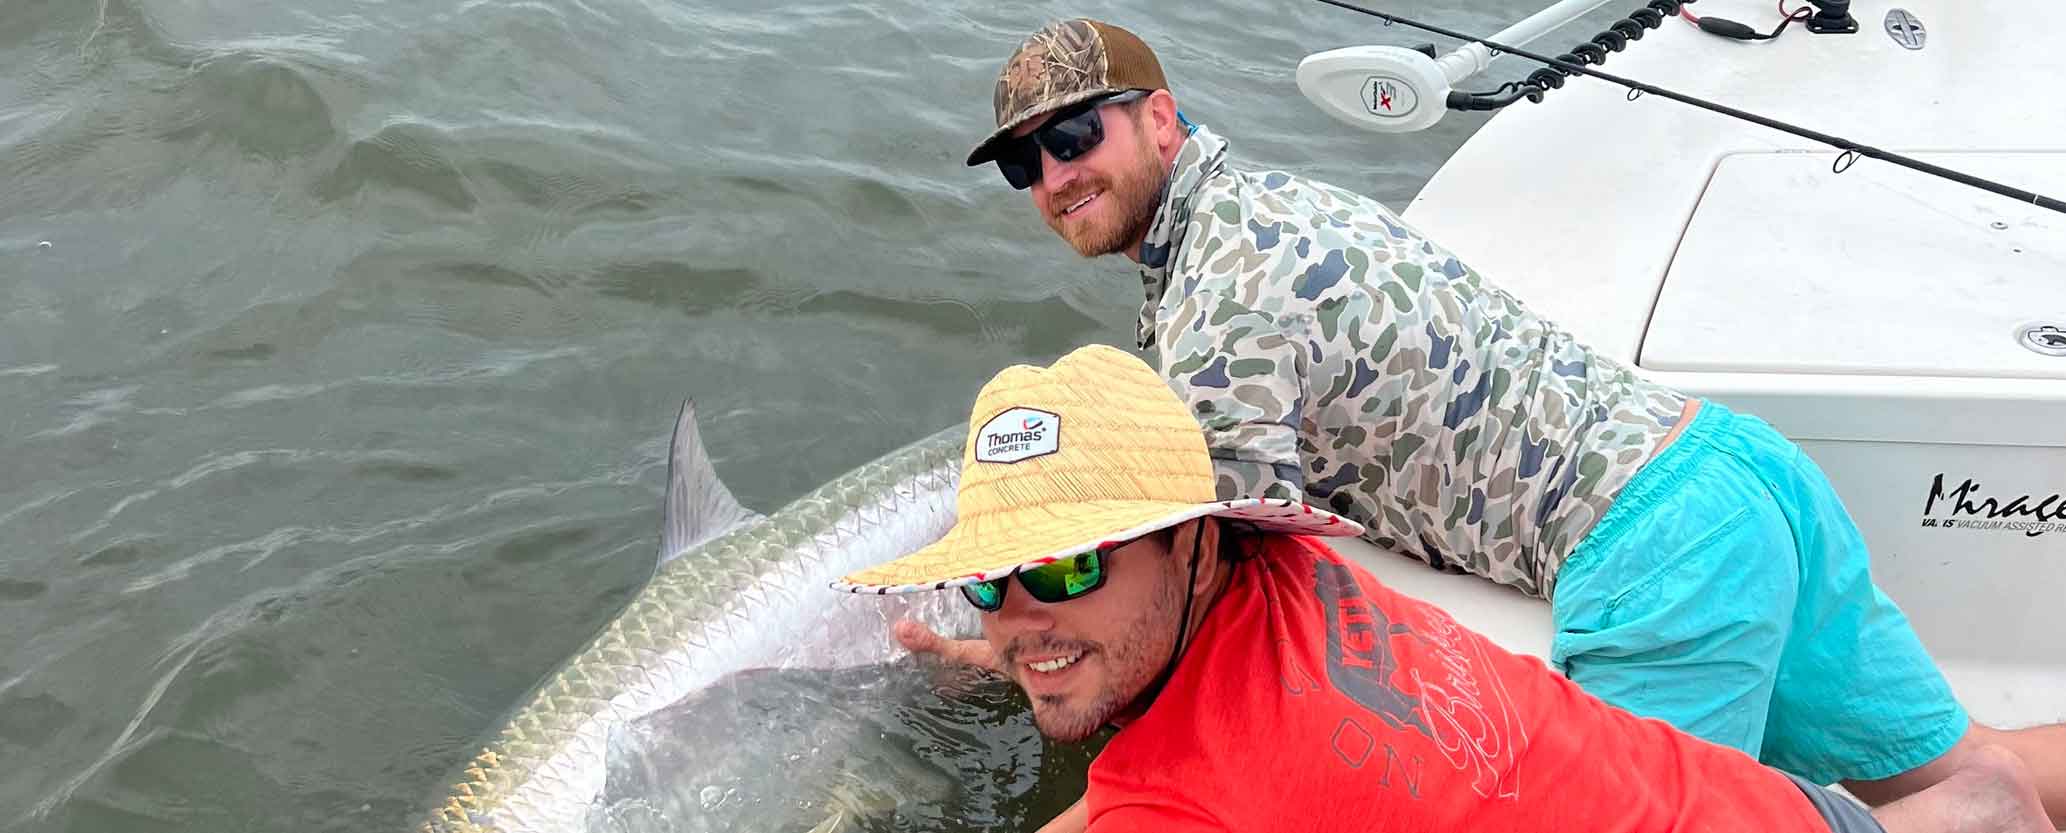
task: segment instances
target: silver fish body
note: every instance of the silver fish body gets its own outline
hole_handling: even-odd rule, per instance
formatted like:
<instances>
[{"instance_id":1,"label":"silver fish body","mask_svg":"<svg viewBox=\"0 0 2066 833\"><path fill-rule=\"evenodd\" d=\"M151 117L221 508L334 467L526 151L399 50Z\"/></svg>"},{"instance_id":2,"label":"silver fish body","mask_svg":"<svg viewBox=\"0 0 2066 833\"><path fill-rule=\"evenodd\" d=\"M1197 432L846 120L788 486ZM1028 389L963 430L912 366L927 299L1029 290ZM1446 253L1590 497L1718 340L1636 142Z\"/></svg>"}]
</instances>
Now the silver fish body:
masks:
<instances>
[{"instance_id":1,"label":"silver fish body","mask_svg":"<svg viewBox=\"0 0 2066 833\"><path fill-rule=\"evenodd\" d=\"M965 426L955 426L846 473L763 519L739 509L711 470L695 430L693 409L686 406L677 425L670 465L662 564L651 581L603 631L540 687L473 761L421 829L429 833L569 833L582 829L584 816L604 788L610 730L675 703L735 671L766 667L840 667L886 661L902 653L889 636L889 623L908 615L948 632L969 633L975 625L972 609L947 593L884 597L848 595L830 589L829 582L864 566L892 559L937 540L952 524Z\"/></svg>"},{"instance_id":2,"label":"silver fish body","mask_svg":"<svg viewBox=\"0 0 2066 833\"><path fill-rule=\"evenodd\" d=\"M907 657L889 662L834 669L757 668L736 673L665 708L613 729L609 743L607 784L587 823L588 833L791 833L894 829L938 830L943 820L1001 820L1014 817L1013 790L967 789L971 781L1005 772L1031 776L1048 756L1026 709L1010 683L976 668Z\"/></svg>"}]
</instances>

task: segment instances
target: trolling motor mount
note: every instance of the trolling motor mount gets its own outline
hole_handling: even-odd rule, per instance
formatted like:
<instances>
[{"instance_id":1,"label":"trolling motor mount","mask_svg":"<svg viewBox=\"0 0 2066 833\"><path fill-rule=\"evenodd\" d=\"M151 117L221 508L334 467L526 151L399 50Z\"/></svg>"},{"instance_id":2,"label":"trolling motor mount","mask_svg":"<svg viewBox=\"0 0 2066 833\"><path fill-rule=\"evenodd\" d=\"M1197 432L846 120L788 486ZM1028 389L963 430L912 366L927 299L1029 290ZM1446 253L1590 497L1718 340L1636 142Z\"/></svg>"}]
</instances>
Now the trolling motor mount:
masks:
<instances>
[{"instance_id":1,"label":"trolling motor mount","mask_svg":"<svg viewBox=\"0 0 2066 833\"><path fill-rule=\"evenodd\" d=\"M1495 56L1494 42L1504 51L1539 37L1608 2L1604 0L1565 0L1487 39L1419 25L1415 26L1466 42L1445 55L1428 43L1409 48L1390 46L1347 47L1308 55L1297 66L1296 79L1300 92L1329 116L1362 129L1389 133L1418 131L1437 124L1447 110L1490 112L1523 100L1540 101L1546 91L1561 88L1572 71L1562 64L1531 73L1526 82L1511 82L1492 92L1479 93L1454 90L1454 85L1487 69ZM1651 0L1594 37L1554 59L1580 67L1604 63L1610 53L1620 52L1668 19L1678 16L1683 5L1693 0ZM1392 22L1404 20L1375 10L1347 7ZM1805 8L1787 22L1804 18ZM1321 0L1332 5L1343 5L1335 0ZM1847 4L1849 0L1820 0Z\"/></svg>"},{"instance_id":2,"label":"trolling motor mount","mask_svg":"<svg viewBox=\"0 0 2066 833\"><path fill-rule=\"evenodd\" d=\"M1417 131L1436 124L1445 113L1452 82L1443 61L1415 49L1390 46L1356 46L1312 54L1300 61L1295 74L1298 89L1324 112L1341 121L1368 130L1391 133ZM1465 67L1454 70L1461 76Z\"/></svg>"},{"instance_id":3,"label":"trolling motor mount","mask_svg":"<svg viewBox=\"0 0 2066 833\"><path fill-rule=\"evenodd\" d=\"M1810 32L1818 34L1852 34L1859 31L1859 23L1849 14L1850 0L1808 0L1817 9L1816 13L1804 22Z\"/></svg>"}]
</instances>

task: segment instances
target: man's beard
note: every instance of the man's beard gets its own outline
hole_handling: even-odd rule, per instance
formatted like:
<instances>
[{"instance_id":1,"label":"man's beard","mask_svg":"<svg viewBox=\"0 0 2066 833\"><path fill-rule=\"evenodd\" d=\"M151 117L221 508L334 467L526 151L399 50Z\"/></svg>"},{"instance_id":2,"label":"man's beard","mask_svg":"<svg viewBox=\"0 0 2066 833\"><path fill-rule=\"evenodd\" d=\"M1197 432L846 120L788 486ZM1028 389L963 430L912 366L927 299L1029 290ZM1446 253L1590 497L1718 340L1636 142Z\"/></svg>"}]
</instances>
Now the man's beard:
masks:
<instances>
[{"instance_id":1,"label":"man's beard","mask_svg":"<svg viewBox=\"0 0 2066 833\"><path fill-rule=\"evenodd\" d=\"M1087 258L1119 253L1146 235L1158 208L1167 172L1143 133L1133 148L1136 158L1116 180L1081 182L1067 194L1058 194L1050 205L1069 206L1086 194L1103 191L1103 197L1111 202L1109 215L1120 218L1117 224L1100 227L1092 224L1085 224L1072 229L1064 225L1065 218L1051 214L1046 221L1079 255Z\"/></svg>"},{"instance_id":2,"label":"man's beard","mask_svg":"<svg viewBox=\"0 0 2066 833\"><path fill-rule=\"evenodd\" d=\"M1026 650L1081 652L1088 658L1095 655L1108 676L1104 687L1090 696L1088 704L1072 707L1059 696L1034 697L1034 716L1037 728L1047 737L1066 743L1088 739L1122 712L1129 709L1166 666L1172 651L1181 601L1181 576L1165 582L1150 604L1146 605L1110 640L1103 642L1045 640L1009 646L1003 653L1007 668L1018 669L1017 657Z\"/></svg>"}]
</instances>

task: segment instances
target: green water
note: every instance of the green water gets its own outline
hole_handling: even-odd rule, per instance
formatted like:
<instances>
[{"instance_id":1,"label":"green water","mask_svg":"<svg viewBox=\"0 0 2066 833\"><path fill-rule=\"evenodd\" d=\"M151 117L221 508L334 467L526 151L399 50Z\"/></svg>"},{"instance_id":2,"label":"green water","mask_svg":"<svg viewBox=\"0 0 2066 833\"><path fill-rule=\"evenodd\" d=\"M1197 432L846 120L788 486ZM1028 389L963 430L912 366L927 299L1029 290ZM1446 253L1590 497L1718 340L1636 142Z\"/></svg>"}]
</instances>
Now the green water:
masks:
<instances>
[{"instance_id":1,"label":"green water","mask_svg":"<svg viewBox=\"0 0 2066 833\"><path fill-rule=\"evenodd\" d=\"M1128 25L1158 48L1186 114L1229 137L1241 162L1307 174L1403 205L1480 118L1454 117L1428 134L1382 138L1336 125L1296 95L1291 70L1306 52L1363 42L1415 43L1421 38L1315 4L1288 2L908 2L763 4L717 0L306 0L0 0L0 830L128 831L395 830L414 822L524 691L588 638L639 587L654 559L666 431L682 397L695 397L718 466L746 504L767 511L840 472L958 419L990 373L1094 341L1130 345L1140 288L1126 262L1077 260L992 170L959 164L989 124L992 74L1019 37L1049 18L1085 13ZM1489 33L1534 5L1516 0L1451 0L1413 12Z\"/></svg>"}]
</instances>

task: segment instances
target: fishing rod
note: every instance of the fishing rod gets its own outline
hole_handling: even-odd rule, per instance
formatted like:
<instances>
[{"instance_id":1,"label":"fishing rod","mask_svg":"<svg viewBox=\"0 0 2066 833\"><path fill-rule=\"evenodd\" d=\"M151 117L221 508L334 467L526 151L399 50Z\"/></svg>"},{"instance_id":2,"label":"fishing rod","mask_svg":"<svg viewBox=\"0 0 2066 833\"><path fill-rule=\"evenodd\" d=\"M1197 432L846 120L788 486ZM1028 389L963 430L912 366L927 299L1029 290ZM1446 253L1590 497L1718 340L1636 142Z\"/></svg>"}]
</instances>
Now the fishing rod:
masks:
<instances>
[{"instance_id":1,"label":"fishing rod","mask_svg":"<svg viewBox=\"0 0 2066 833\"><path fill-rule=\"evenodd\" d=\"M1454 31L1446 28L1339 0L1316 0L1324 4L1381 19L1388 25L1396 24L1514 55L1543 64L1566 75L1582 75L1599 79L1629 89L1631 100L1643 94L1654 95L1793 135L1843 150L1832 170L1842 173L1860 156L1887 162L2057 212L2066 213L2066 202L1859 143L1597 70L1568 60L1544 56L1524 49Z\"/></svg>"}]
</instances>

